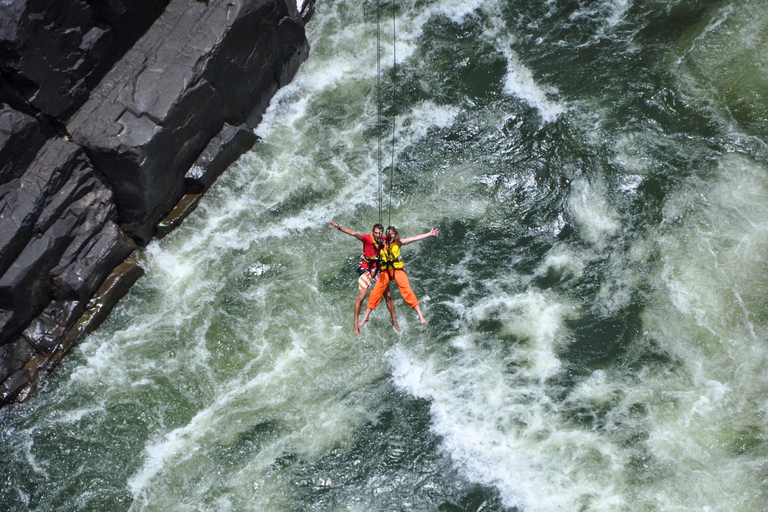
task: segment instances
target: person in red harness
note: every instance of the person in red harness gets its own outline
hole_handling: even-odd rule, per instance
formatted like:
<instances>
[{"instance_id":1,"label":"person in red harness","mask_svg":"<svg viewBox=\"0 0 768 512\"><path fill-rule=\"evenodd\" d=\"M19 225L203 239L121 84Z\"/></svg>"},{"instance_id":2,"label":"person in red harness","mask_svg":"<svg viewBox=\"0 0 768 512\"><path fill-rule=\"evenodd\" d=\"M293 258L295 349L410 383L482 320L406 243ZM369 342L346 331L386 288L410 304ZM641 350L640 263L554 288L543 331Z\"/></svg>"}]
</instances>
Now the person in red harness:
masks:
<instances>
[{"instance_id":1,"label":"person in red harness","mask_svg":"<svg viewBox=\"0 0 768 512\"><path fill-rule=\"evenodd\" d=\"M369 288L376 280L379 273L379 252L384 246L382 235L384 230L382 224L377 224L373 227L372 234L363 234L341 226L336 221L330 221L331 227L356 238L363 243L363 253L361 257L361 263L358 269L358 292L354 307L354 333L359 336L359 316L363 301ZM387 287L384 298L392 319L392 323L397 332L402 331L397 321L394 304Z\"/></svg>"},{"instance_id":2,"label":"person in red harness","mask_svg":"<svg viewBox=\"0 0 768 512\"><path fill-rule=\"evenodd\" d=\"M433 228L427 233L408 238L400 239L399 232L394 226L389 226L386 232L386 242L380 250L379 260L380 274L375 286L370 295L365 315L359 325L361 328L368 320L371 312L376 309L382 297L389 295L389 283L391 279L395 281L405 302L417 312L421 324L426 324L426 320L421 311L418 300L411 288L404 267L400 253L400 247L432 236L439 237L439 229Z\"/></svg>"}]
</instances>

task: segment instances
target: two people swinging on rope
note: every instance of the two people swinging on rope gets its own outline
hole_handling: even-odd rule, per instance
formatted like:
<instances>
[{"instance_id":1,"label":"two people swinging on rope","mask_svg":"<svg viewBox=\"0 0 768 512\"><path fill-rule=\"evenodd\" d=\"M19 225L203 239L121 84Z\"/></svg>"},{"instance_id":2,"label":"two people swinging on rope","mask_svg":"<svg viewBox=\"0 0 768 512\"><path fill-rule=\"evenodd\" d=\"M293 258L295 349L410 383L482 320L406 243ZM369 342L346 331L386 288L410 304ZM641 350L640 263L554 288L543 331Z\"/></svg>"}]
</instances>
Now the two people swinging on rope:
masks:
<instances>
[{"instance_id":1,"label":"two people swinging on rope","mask_svg":"<svg viewBox=\"0 0 768 512\"><path fill-rule=\"evenodd\" d=\"M363 243L363 252L358 270L358 291L354 307L354 333L359 336L359 315L363 301L371 284L375 282L379 272L379 252L385 245L382 238L384 230L383 225L379 224L374 225L371 234L363 234L348 228L341 227L337 222L332 220L330 224L331 228L336 229L356 238ZM384 295L387 307L391 315L393 327L400 333L401 329L397 321L394 304L388 289Z\"/></svg>"},{"instance_id":2,"label":"two people swinging on rope","mask_svg":"<svg viewBox=\"0 0 768 512\"><path fill-rule=\"evenodd\" d=\"M411 287L405 270L400 252L402 246L434 236L439 236L439 230L433 227L429 232L412 237L401 239L398 231L393 225L387 228L385 237L382 237L383 228L381 224L374 225L372 235L363 235L351 229L341 227L336 221L331 221L330 226L362 241L364 246L358 282L359 288L354 310L354 334L360 334L359 329L369 320L371 312L375 310L383 297L391 314L393 325L398 332L402 331L397 322L394 306L389 289L389 284L393 279L398 287L403 298L408 305L417 312L421 324L426 324L426 320L421 311L418 300ZM370 295L366 311L362 320L358 323L360 309L367 290L372 283L376 283Z\"/></svg>"}]
</instances>

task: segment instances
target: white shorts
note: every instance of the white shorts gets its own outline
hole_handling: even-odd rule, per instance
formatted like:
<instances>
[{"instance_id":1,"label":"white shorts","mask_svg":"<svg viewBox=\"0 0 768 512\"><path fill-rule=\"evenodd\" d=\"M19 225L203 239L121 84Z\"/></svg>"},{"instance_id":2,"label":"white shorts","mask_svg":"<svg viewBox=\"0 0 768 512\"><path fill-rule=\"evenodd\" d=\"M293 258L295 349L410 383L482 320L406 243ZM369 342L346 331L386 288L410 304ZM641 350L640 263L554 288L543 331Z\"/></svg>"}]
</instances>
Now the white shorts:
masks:
<instances>
[{"instance_id":1,"label":"white shorts","mask_svg":"<svg viewBox=\"0 0 768 512\"><path fill-rule=\"evenodd\" d=\"M371 284L375 282L379 272L373 272L370 270L366 270L358 277L358 283L359 289L363 290L367 290L371 285Z\"/></svg>"}]
</instances>

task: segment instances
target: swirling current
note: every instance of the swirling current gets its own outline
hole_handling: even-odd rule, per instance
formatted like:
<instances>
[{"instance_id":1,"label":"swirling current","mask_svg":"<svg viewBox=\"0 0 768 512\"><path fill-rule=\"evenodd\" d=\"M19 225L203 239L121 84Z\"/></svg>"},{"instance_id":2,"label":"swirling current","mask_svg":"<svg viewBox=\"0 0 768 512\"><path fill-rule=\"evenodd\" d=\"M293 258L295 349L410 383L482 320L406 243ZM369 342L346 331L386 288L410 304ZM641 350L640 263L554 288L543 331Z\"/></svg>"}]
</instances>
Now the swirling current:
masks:
<instances>
[{"instance_id":1,"label":"swirling current","mask_svg":"<svg viewBox=\"0 0 768 512\"><path fill-rule=\"evenodd\" d=\"M351 331L360 243L328 226L330 219L365 233L379 220L375 1L321 0L307 31L313 50L294 81L279 91L257 132L262 140L222 176L181 229L147 247L142 260L147 272L103 326L79 345L30 401L0 411L1 510L188 511L669 511L750 512L768 510L768 145L768 3L754 0L404 0L380 3L384 217L408 237L438 226L441 235L403 247L407 271L429 323L424 327L393 290L402 333L393 331L385 308L376 311L358 338Z\"/></svg>"}]
</instances>

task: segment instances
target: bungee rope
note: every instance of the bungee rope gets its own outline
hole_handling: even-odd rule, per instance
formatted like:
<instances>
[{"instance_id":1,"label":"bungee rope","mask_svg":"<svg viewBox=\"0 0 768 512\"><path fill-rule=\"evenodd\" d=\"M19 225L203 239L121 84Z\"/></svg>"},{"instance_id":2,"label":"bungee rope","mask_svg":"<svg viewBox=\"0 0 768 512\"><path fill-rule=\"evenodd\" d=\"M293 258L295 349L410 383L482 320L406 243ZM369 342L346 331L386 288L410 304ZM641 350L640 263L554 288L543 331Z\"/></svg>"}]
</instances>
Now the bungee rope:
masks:
<instances>
[{"instance_id":1,"label":"bungee rope","mask_svg":"<svg viewBox=\"0 0 768 512\"><path fill-rule=\"evenodd\" d=\"M393 174L395 166L395 144L396 120L397 114L396 91L396 66L397 62L396 57L396 0L393 0L392 11L393 33L393 57L392 86L392 106L393 110L392 119L392 140L391 159L389 191L388 226L392 225L391 220L393 181Z\"/></svg>"},{"instance_id":2,"label":"bungee rope","mask_svg":"<svg viewBox=\"0 0 768 512\"><path fill-rule=\"evenodd\" d=\"M379 223L383 224L383 179L382 156L383 108L381 76L381 21L380 0L376 0L376 71L377 77L376 81L377 89L377 149L378 181ZM391 163L389 179L389 186L388 225L391 225L392 196L395 162L396 132L396 60L396 0L392 1L393 42L392 100L392 136Z\"/></svg>"},{"instance_id":3,"label":"bungee rope","mask_svg":"<svg viewBox=\"0 0 768 512\"><path fill-rule=\"evenodd\" d=\"M379 223L382 224L382 215L383 211L382 206L383 184L382 171L382 142L381 138L382 124L382 105L381 82L381 43L380 2L377 0L376 3L376 75L377 101L377 162L378 166L377 170L378 182Z\"/></svg>"}]
</instances>

